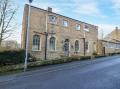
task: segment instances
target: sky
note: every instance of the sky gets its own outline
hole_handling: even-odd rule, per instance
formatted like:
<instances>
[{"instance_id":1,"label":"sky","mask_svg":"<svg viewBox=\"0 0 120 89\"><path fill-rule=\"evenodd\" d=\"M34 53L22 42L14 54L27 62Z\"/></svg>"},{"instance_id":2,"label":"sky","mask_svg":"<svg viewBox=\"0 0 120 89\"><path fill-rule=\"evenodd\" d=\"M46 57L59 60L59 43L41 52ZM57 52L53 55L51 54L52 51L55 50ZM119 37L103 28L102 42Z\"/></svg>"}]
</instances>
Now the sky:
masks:
<instances>
[{"instance_id":1,"label":"sky","mask_svg":"<svg viewBox=\"0 0 120 89\"><path fill-rule=\"evenodd\" d=\"M78 20L95 25L99 27L99 38L101 37L102 29L103 31L104 36L105 36L115 29L116 25L118 27L120 27L120 0L33 0L33 1L32 5L43 9L47 9L47 7L50 7L54 10L52 11L62 15L73 18L74 19ZM12 0L17 7L18 9L16 16L16 22L18 27L13 33L13 35L8 39L17 40L19 44L20 42L21 44L21 40L22 22L24 6L27 2L28 4L28 0Z\"/></svg>"}]
</instances>

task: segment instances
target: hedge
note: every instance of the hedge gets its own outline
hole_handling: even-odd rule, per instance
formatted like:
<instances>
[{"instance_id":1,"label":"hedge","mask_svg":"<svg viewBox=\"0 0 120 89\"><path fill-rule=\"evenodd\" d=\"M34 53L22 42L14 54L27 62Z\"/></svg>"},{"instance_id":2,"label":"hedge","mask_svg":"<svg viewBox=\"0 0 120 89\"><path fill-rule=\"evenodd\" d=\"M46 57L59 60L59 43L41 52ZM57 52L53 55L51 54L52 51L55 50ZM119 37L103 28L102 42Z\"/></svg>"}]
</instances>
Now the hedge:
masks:
<instances>
[{"instance_id":1,"label":"hedge","mask_svg":"<svg viewBox=\"0 0 120 89\"><path fill-rule=\"evenodd\" d=\"M4 65L8 65L13 64L23 63L25 58L25 51L23 50L7 50L3 51L0 51L0 66ZM29 53L29 57L32 57L30 55Z\"/></svg>"},{"instance_id":2,"label":"hedge","mask_svg":"<svg viewBox=\"0 0 120 89\"><path fill-rule=\"evenodd\" d=\"M73 57L68 57L59 59L51 60L42 60L34 62L29 63L28 66L29 67L31 68L36 67L49 65L58 64L66 63L74 61L85 60L87 60L91 58L90 56L71 56Z\"/></svg>"}]
</instances>

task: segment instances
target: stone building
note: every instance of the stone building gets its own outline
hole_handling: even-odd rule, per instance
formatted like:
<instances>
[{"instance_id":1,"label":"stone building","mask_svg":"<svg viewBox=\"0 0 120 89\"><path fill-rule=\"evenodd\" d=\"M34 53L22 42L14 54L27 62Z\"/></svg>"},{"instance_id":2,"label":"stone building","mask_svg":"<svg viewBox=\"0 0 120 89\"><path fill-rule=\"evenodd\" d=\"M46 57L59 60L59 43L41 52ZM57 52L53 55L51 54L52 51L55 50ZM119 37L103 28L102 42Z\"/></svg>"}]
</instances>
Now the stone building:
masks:
<instances>
[{"instance_id":1,"label":"stone building","mask_svg":"<svg viewBox=\"0 0 120 89\"><path fill-rule=\"evenodd\" d=\"M48 10L45 10L37 7L31 6L30 21L30 26L29 37L30 35L29 42L29 52L36 57L42 59L44 59L45 55L45 37L46 39L45 32L49 33L48 34L47 39L47 59L51 59L58 58L65 56L82 56L87 55L89 56L93 54L94 51L95 53L97 49L98 31L98 27L94 25L90 24L80 21L52 12L52 8L48 8ZM28 9L29 9L27 4L26 3L24 10L23 20L22 27L22 48L26 49L25 48L26 33L27 25Z\"/></svg>"},{"instance_id":2,"label":"stone building","mask_svg":"<svg viewBox=\"0 0 120 89\"><path fill-rule=\"evenodd\" d=\"M98 43L98 54L103 54L101 55L112 53L119 53L120 51L120 28L119 30L117 26L112 32L105 36L106 37L102 40L99 40Z\"/></svg>"},{"instance_id":3,"label":"stone building","mask_svg":"<svg viewBox=\"0 0 120 89\"><path fill-rule=\"evenodd\" d=\"M114 40L119 41L120 41L120 30L117 26L113 31L106 36L105 37L104 39L107 40L112 41L116 41Z\"/></svg>"},{"instance_id":4,"label":"stone building","mask_svg":"<svg viewBox=\"0 0 120 89\"><path fill-rule=\"evenodd\" d=\"M98 54L101 55L107 55L111 53L120 53L120 41L116 41L118 42L114 41L103 40L99 40L98 43Z\"/></svg>"}]
</instances>

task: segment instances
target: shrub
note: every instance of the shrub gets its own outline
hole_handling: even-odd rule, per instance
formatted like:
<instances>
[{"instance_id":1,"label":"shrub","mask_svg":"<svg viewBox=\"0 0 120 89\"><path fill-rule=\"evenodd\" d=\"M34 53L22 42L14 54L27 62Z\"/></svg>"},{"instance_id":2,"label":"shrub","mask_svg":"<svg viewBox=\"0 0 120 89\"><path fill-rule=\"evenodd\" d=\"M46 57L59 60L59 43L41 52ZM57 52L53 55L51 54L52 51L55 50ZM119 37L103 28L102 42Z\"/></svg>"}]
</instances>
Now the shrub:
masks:
<instances>
[{"instance_id":1,"label":"shrub","mask_svg":"<svg viewBox=\"0 0 120 89\"><path fill-rule=\"evenodd\" d=\"M25 55L25 51L23 50L4 50L6 51L1 51L0 54L0 65L7 65L10 64L8 65L13 64L23 63L24 61ZM31 60L27 60L29 61L33 60L33 57ZM29 53L29 57L32 57L30 55Z\"/></svg>"},{"instance_id":2,"label":"shrub","mask_svg":"<svg viewBox=\"0 0 120 89\"><path fill-rule=\"evenodd\" d=\"M80 60L80 56L73 56L69 58L74 61L75 60Z\"/></svg>"},{"instance_id":3,"label":"shrub","mask_svg":"<svg viewBox=\"0 0 120 89\"><path fill-rule=\"evenodd\" d=\"M81 55L80 60L86 60L91 59L91 56L82 56Z\"/></svg>"},{"instance_id":4,"label":"shrub","mask_svg":"<svg viewBox=\"0 0 120 89\"><path fill-rule=\"evenodd\" d=\"M99 54L97 52L93 52L92 55L97 56Z\"/></svg>"},{"instance_id":5,"label":"shrub","mask_svg":"<svg viewBox=\"0 0 120 89\"><path fill-rule=\"evenodd\" d=\"M118 54L120 54L120 52L115 53Z\"/></svg>"},{"instance_id":6,"label":"shrub","mask_svg":"<svg viewBox=\"0 0 120 89\"><path fill-rule=\"evenodd\" d=\"M97 58L106 57L103 55L99 55L95 56L95 58Z\"/></svg>"},{"instance_id":7,"label":"shrub","mask_svg":"<svg viewBox=\"0 0 120 89\"><path fill-rule=\"evenodd\" d=\"M112 56L116 54L117 53L109 53L109 56Z\"/></svg>"}]
</instances>

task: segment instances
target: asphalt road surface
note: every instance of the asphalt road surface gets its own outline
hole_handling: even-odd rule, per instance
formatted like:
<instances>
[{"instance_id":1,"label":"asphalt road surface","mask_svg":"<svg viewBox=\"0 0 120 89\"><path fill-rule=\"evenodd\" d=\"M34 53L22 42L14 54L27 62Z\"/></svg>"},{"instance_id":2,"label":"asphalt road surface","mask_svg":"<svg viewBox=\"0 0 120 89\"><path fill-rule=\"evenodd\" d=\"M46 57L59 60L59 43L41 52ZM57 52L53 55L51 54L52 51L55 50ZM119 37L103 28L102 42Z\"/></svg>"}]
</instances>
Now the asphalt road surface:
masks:
<instances>
[{"instance_id":1,"label":"asphalt road surface","mask_svg":"<svg viewBox=\"0 0 120 89\"><path fill-rule=\"evenodd\" d=\"M96 60L78 61L70 63L48 66L24 73L14 75L10 76L1 76L0 79L1 79L0 84L0 89L120 89L120 56L115 56L111 57L101 58ZM2 81L2 79L5 79L6 77L6 81Z\"/></svg>"}]
</instances>

